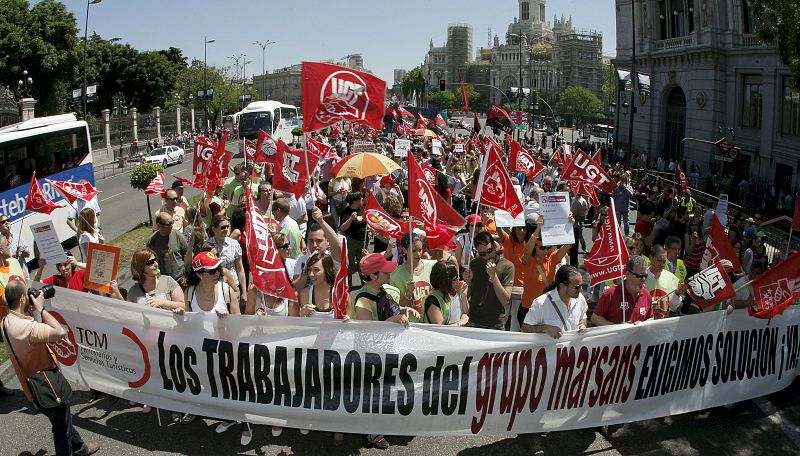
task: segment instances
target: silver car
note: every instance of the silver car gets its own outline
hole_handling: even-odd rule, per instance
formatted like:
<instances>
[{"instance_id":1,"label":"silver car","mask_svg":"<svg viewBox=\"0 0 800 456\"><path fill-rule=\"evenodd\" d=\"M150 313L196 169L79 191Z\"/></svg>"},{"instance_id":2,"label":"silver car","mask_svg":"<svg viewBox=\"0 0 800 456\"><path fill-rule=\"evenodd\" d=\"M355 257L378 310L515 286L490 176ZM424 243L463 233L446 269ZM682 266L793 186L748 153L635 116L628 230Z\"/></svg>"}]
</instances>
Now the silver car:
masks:
<instances>
[{"instance_id":1,"label":"silver car","mask_svg":"<svg viewBox=\"0 0 800 456\"><path fill-rule=\"evenodd\" d=\"M144 162L152 163L163 166L165 169L169 164L181 163L183 162L185 153L184 149L173 145L167 146L156 148L144 157Z\"/></svg>"}]
</instances>

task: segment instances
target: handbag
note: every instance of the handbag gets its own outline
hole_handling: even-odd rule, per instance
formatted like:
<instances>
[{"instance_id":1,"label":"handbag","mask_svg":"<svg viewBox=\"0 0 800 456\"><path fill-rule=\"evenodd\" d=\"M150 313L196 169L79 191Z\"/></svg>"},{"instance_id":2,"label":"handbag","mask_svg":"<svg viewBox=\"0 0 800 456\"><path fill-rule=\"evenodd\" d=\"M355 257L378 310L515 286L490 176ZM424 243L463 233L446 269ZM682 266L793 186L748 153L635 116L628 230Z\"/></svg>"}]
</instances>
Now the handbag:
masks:
<instances>
[{"instance_id":1,"label":"handbag","mask_svg":"<svg viewBox=\"0 0 800 456\"><path fill-rule=\"evenodd\" d=\"M61 373L57 366L55 368L43 370L26 379L27 384L32 396L34 407L38 410L55 408L60 406L69 399L72 393L71 387L66 379ZM21 367L12 345L4 323L3 330L6 342L14 357L17 365Z\"/></svg>"}]
</instances>

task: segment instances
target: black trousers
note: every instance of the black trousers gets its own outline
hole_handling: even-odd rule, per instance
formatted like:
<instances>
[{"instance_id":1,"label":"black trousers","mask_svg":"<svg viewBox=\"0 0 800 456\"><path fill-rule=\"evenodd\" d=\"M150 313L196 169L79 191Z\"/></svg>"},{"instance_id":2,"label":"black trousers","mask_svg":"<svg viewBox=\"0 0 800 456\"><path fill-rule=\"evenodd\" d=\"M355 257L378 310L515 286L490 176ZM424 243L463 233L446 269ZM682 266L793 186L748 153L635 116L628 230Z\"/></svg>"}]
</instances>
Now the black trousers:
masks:
<instances>
[{"instance_id":1,"label":"black trousers","mask_svg":"<svg viewBox=\"0 0 800 456\"><path fill-rule=\"evenodd\" d=\"M72 455L81 456L88 454L88 449L77 430L73 425L72 416L68 402L64 402L61 406L54 408L40 410L51 421L56 456L68 456Z\"/></svg>"}]
</instances>

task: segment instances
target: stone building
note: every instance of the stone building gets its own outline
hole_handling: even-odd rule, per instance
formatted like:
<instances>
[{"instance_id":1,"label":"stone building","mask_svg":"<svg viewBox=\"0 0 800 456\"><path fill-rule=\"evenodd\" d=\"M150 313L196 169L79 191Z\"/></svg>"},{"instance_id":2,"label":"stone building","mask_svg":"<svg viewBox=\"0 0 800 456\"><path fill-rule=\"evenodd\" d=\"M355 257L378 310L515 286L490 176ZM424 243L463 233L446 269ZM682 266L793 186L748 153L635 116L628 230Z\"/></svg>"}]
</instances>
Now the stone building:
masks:
<instances>
[{"instance_id":1,"label":"stone building","mask_svg":"<svg viewBox=\"0 0 800 456\"><path fill-rule=\"evenodd\" d=\"M791 89L789 71L780 61L774 48L760 43L754 33L754 20L747 0L616 0L617 20L617 56L613 61L619 69L631 70L635 43L635 72L650 74L650 94L640 94L637 86L631 91L620 92L617 106L629 105L619 119L618 144L628 144L629 116L633 116L633 151L646 151L651 162L659 156L699 164L702 176L709 176L709 170L723 169L723 174L735 182L752 176L774 182L784 190L798 187L800 162L800 92ZM723 137L741 149L740 157L722 164L722 156L713 145L696 141L717 141ZM634 15L630 10L633 1L635 5Z\"/></svg>"},{"instance_id":2,"label":"stone building","mask_svg":"<svg viewBox=\"0 0 800 456\"><path fill-rule=\"evenodd\" d=\"M552 103L561 89L571 86L581 86L589 89L602 99L602 33L579 30L573 27L571 18L554 18L552 24L546 21L546 0L518 0L518 15L508 27L502 45L499 36L495 36L487 46L479 48L475 59L471 61L472 39L472 27L466 24L449 24L448 29L448 40L443 46L437 47L431 41L423 68L431 88L438 87L438 79L444 79L449 83L459 83L462 79L467 83L492 85L501 91L489 87L475 86L482 99L495 103L506 103L506 98L501 92L508 92L512 87L537 90L539 95ZM544 55L534 55L536 49L552 50Z\"/></svg>"},{"instance_id":3,"label":"stone building","mask_svg":"<svg viewBox=\"0 0 800 456\"><path fill-rule=\"evenodd\" d=\"M302 64L296 64L287 67L276 69L269 73L262 75L254 75L252 81L252 85L258 93L261 100L275 100L300 107L302 105L301 80L301 76ZM370 71L363 68L363 57L359 54L351 54L336 62L332 60L322 61L325 63L337 64L361 71Z\"/></svg>"}]
</instances>

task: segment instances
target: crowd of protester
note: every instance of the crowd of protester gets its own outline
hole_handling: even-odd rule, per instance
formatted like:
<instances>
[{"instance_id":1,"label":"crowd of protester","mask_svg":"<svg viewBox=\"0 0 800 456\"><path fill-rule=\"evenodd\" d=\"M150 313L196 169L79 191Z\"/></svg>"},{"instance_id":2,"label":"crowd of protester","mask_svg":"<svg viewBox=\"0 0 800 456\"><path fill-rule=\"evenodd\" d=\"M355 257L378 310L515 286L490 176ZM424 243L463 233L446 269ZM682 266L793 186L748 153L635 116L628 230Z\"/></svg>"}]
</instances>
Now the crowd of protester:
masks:
<instances>
[{"instance_id":1,"label":"crowd of protester","mask_svg":"<svg viewBox=\"0 0 800 456\"><path fill-rule=\"evenodd\" d=\"M685 279L698 272L713 211L694 200L691 190L675 190L673 182L635 170L646 159L638 155L629 168L602 144L582 144L589 152L600 151L603 166L616 183L616 189L593 207L584 195L572 195L570 220L576 226L574 243L560 246L543 246L539 198L544 192L573 190L560 178L563 137L527 137L523 144L547 168L529 181L524 173L511 173L516 190L525 207L524 226L499 226L492 207L476 206L472 199L480 176L479 140L469 141L469 136L442 136L443 153L435 155L429 138L413 138L411 154L437 171L436 191L466 219L466 226L448 242L431 246L421 226L397 240L370 231L364 219L364 205L371 194L392 217L409 222L407 159L393 156L394 135L374 139L376 149L393 158L401 168L391 174L354 178L334 176L332 167L352 150L354 137L345 133L332 134L327 130L311 136L331 146L337 157L323 160L312 171L306 191L301 197L272 188L273 166L242 161L234 166L232 177L218 181L215 191L191 206L178 180L163 194L163 205L153 215L153 231L146 244L133 253L129 267L134 283L127 291L112 283L113 297L174 313L207 313L222 318L234 314L256 319L277 316L302 318L374 320L400 324L419 323L545 334L557 339L565 332L596 326L674 317L703 311L686 295ZM275 222L272 238L298 296L297 302L264 294L250 282L244 215L246 185L253 192L259 212ZM630 255L622 280L591 286L582 260L597 238L605 217L618 217ZM753 218L728 218L728 236L739 256L744 270L729 272L740 286L769 268L761 228ZM6 278L27 275L23 267L31 249L8 230L8 218L0 215L0 273ZM82 291L85 264L70 255L66 262L52 266L40 261L34 280ZM102 241L99 206L74 207L72 224L83 258L89 243ZM345 315L337 315L332 300L335 274L345 262L350 272L350 305ZM753 291L744 285L731 302L720 305L719 310L751 305ZM364 445L387 449L390 443L381 435L364 435ZM241 444L249 445L255 429L247 423L240 423ZM185 424L195 419L191 414L174 414L174 420ZM221 421L215 432L223 433L235 423ZM498 136L500 145L509 148L509 137ZM342 444L345 435L333 434L334 444ZM532 446L540 447L540 436L531 436ZM283 428L272 427L272 436L280 436ZM143 413L151 413L150 405L139 405ZM465 144L463 152L456 152L455 143ZM617 210L609 211L611 198ZM341 255L346 243L348 255Z\"/></svg>"}]
</instances>

